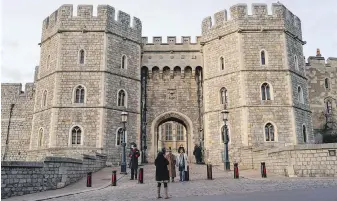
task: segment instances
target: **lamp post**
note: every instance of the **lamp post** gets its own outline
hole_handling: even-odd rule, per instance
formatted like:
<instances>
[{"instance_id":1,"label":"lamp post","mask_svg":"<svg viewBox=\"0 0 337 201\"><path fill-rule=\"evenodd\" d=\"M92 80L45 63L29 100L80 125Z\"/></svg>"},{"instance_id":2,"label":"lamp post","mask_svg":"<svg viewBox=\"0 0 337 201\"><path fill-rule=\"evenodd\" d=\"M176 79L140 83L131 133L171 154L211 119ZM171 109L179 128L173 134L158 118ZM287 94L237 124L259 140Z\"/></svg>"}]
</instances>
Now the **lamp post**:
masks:
<instances>
[{"instance_id":1,"label":"lamp post","mask_svg":"<svg viewBox=\"0 0 337 201\"><path fill-rule=\"evenodd\" d=\"M126 169L126 151L125 149L126 145L125 136L126 138L125 134L126 128L125 123L126 125L128 113L124 111L121 114L123 126L123 144L122 142L123 150L122 157L121 170L121 174L127 174Z\"/></svg>"},{"instance_id":2,"label":"lamp post","mask_svg":"<svg viewBox=\"0 0 337 201\"><path fill-rule=\"evenodd\" d=\"M221 112L223 116L224 126L223 133L222 133L224 141L224 158L224 169L227 171L231 170L230 169L230 165L228 153L228 141L229 143L228 131L227 124L229 111L226 109L225 109L221 111Z\"/></svg>"}]
</instances>

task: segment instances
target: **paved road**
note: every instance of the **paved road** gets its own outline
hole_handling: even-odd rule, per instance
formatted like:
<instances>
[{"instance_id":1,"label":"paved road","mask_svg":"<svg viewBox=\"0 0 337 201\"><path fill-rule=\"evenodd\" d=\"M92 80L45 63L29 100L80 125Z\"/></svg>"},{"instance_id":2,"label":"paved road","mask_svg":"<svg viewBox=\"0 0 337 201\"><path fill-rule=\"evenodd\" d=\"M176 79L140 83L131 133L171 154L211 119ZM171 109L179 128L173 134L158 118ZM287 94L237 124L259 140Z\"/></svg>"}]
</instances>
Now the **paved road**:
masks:
<instances>
[{"instance_id":1,"label":"paved road","mask_svg":"<svg viewBox=\"0 0 337 201\"><path fill-rule=\"evenodd\" d=\"M252 201L256 200L261 201L284 201L308 201L312 200L319 201L337 201L337 178L295 178L275 177L269 176L263 179L258 175L254 177L242 172L243 178L234 180L232 172L227 173L222 170L213 169L213 174L214 180L206 180L205 175L205 166L191 166L191 181L182 183L178 182L173 183L169 183L169 190L170 200L193 201L218 201L222 200L227 201ZM48 201L93 201L139 201L156 200L156 183L154 180L154 167L148 167L145 172L145 184L139 184L135 181L125 180L121 182L115 187L108 187L101 190L78 194L59 198L51 199Z\"/></svg>"},{"instance_id":2,"label":"paved road","mask_svg":"<svg viewBox=\"0 0 337 201\"><path fill-rule=\"evenodd\" d=\"M171 198L170 201L272 201L329 201L337 201L337 186L332 188L322 188L312 189L296 190L298 189L292 190L281 191L267 192L259 192L249 193L241 195L224 195L202 196L194 196L182 198Z\"/></svg>"}]
</instances>

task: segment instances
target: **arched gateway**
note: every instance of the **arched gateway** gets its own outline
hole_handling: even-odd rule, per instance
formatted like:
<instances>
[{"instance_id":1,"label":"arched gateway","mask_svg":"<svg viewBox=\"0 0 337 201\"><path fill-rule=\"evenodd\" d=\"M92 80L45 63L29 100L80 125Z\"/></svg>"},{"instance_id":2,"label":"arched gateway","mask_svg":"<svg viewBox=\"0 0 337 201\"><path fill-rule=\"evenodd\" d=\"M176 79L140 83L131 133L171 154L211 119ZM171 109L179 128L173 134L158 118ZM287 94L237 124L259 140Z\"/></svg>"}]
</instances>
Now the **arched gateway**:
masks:
<instances>
[{"instance_id":1,"label":"arched gateway","mask_svg":"<svg viewBox=\"0 0 337 201\"><path fill-rule=\"evenodd\" d=\"M155 158L157 154L159 144L158 140L159 136L159 126L167 122L173 121L181 124L185 127L186 131L186 146L185 148L187 153L189 157L193 156L193 149L194 145L192 140L193 138L193 125L191 119L185 115L179 112L173 111L169 111L171 112L166 112L161 114L154 119L151 124L151 134L153 141L152 139L151 145L152 145L148 154L149 154L149 158L154 161Z\"/></svg>"}]
</instances>

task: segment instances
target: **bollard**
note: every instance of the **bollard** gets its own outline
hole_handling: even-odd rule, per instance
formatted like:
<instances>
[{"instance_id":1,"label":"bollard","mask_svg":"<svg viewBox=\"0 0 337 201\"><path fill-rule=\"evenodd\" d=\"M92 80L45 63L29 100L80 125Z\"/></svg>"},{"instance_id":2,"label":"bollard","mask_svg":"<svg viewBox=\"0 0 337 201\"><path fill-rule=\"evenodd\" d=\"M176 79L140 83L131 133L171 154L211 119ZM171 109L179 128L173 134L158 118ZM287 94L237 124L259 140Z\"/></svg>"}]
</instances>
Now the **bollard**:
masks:
<instances>
[{"instance_id":1,"label":"bollard","mask_svg":"<svg viewBox=\"0 0 337 201\"><path fill-rule=\"evenodd\" d=\"M112 186L116 186L117 185L117 181L116 172L118 171L115 170L113 171L112 172Z\"/></svg>"},{"instance_id":2,"label":"bollard","mask_svg":"<svg viewBox=\"0 0 337 201\"><path fill-rule=\"evenodd\" d=\"M261 162L261 174L262 178L267 178L266 169L266 167L265 162Z\"/></svg>"},{"instance_id":3,"label":"bollard","mask_svg":"<svg viewBox=\"0 0 337 201\"><path fill-rule=\"evenodd\" d=\"M189 181L189 166L187 164L187 171L185 173L185 181Z\"/></svg>"},{"instance_id":4,"label":"bollard","mask_svg":"<svg viewBox=\"0 0 337 201\"><path fill-rule=\"evenodd\" d=\"M144 176L143 170L144 172L143 168L141 168L139 169L138 182L139 184L143 184L143 174Z\"/></svg>"},{"instance_id":5,"label":"bollard","mask_svg":"<svg viewBox=\"0 0 337 201\"><path fill-rule=\"evenodd\" d=\"M92 185L92 172L88 172L90 173L87 173L87 187L91 187Z\"/></svg>"},{"instance_id":6,"label":"bollard","mask_svg":"<svg viewBox=\"0 0 337 201\"><path fill-rule=\"evenodd\" d=\"M207 179L212 180L212 165L211 164L207 164Z\"/></svg>"},{"instance_id":7,"label":"bollard","mask_svg":"<svg viewBox=\"0 0 337 201\"><path fill-rule=\"evenodd\" d=\"M238 163L234 163L234 179L239 179L239 174Z\"/></svg>"}]
</instances>

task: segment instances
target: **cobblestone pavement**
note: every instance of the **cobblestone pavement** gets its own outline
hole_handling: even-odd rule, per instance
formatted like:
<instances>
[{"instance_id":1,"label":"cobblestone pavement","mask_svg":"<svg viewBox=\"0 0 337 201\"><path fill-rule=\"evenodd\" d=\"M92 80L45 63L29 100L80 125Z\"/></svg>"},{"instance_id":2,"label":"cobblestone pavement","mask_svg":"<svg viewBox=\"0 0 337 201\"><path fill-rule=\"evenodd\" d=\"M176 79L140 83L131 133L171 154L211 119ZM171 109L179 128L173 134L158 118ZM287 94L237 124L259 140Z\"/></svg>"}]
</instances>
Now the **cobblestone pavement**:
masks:
<instances>
[{"instance_id":1,"label":"cobblestone pavement","mask_svg":"<svg viewBox=\"0 0 337 201\"><path fill-rule=\"evenodd\" d=\"M233 179L233 175L232 172L225 172L219 168L213 168L213 180L206 180L206 166L202 165L191 165L190 172L190 181L186 182L182 182L169 183L169 196L176 200L185 197L207 195L238 195L250 192L267 192L284 190L303 189L309 189L325 187L337 187L337 178L287 178L279 176L271 175L266 178L262 179L256 170L254 174L252 171L241 171L240 173L241 179ZM144 184L137 184L137 181L130 181L128 176L124 178L114 187L110 186L100 190L63 197L59 198L51 199L53 201L68 201L79 200L84 201L88 200L103 201L114 201L155 200L156 192L156 183L154 179L154 165L149 165L144 167Z\"/></svg>"}]
</instances>

